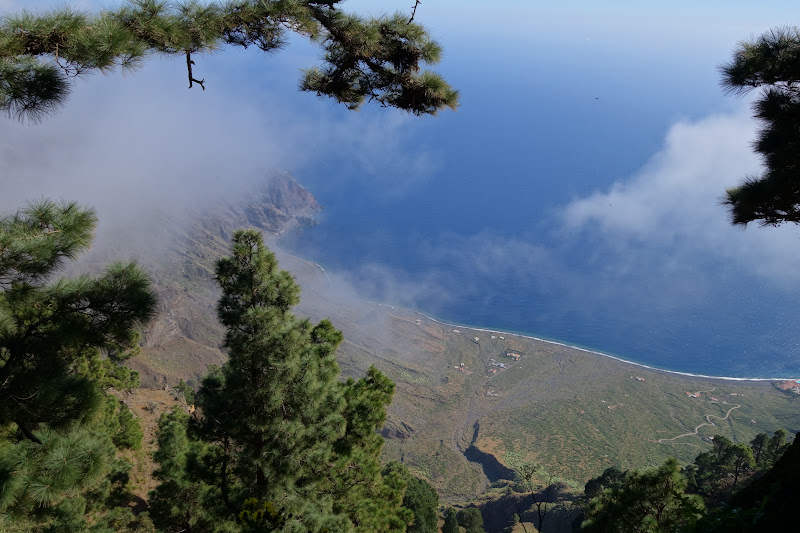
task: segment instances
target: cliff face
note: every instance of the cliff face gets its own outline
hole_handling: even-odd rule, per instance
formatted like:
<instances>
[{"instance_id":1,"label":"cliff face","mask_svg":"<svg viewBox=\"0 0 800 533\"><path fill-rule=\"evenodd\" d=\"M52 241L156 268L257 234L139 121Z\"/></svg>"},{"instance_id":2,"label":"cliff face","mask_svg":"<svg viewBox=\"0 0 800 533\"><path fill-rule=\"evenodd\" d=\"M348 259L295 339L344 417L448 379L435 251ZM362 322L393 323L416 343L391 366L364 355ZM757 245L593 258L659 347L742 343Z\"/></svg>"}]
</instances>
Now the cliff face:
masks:
<instances>
[{"instance_id":1,"label":"cliff face","mask_svg":"<svg viewBox=\"0 0 800 533\"><path fill-rule=\"evenodd\" d=\"M244 197L228 203L222 208L203 216L199 221L201 225L216 224L221 237L229 239L233 230L244 227L254 227L271 234L279 234L299 225L307 225L314 224L314 214L322 209L313 195L296 182L291 174L283 172L271 177L266 183Z\"/></svg>"}]
</instances>

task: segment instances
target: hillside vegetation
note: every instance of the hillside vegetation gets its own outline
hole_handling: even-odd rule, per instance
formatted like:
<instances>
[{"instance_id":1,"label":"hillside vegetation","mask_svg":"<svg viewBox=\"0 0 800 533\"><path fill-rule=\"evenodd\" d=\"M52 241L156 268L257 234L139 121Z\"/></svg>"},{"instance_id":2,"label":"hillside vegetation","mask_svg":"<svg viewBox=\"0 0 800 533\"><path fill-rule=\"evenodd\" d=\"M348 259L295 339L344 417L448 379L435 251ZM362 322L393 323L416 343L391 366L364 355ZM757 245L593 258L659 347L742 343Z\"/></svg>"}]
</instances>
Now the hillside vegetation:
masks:
<instances>
[{"instance_id":1,"label":"hillside vegetation","mask_svg":"<svg viewBox=\"0 0 800 533\"><path fill-rule=\"evenodd\" d=\"M373 364L397 384L385 430L384 460L402 460L413 472L430 480L446 502L470 501L500 479L510 477L505 455L512 452L548 465L548 471L578 487L611 465L624 469L657 465L671 455L686 463L710 446L706 439L718 433L738 442L749 442L756 434L782 428L796 433L800 428L800 397L777 390L771 383L696 378L650 370L585 351L514 335L442 324L412 310L362 301L330 285L330 280L317 265L278 251L280 265L295 275L303 290L297 312L316 321L328 317L343 333L345 339L337 354L344 376L361 375ZM222 331L213 314L217 295L209 269L226 248L227 231L248 224L275 235L286 228L267 224L271 217L246 215L257 211L255 201L248 207L209 209L187 231L178 234L161 264L152 262L163 308L158 319L146 332L141 355L134 362L146 387L176 386L180 379L196 384L208 366L225 360L219 346ZM318 207L311 196L287 184L285 175L278 182L282 191L294 190L293 207L281 207L283 219L296 227L295 208L304 222ZM508 350L522 354L518 361L504 355ZM509 365L508 369L492 366L492 361ZM266 199L277 196L267 191Z\"/></svg>"}]
</instances>

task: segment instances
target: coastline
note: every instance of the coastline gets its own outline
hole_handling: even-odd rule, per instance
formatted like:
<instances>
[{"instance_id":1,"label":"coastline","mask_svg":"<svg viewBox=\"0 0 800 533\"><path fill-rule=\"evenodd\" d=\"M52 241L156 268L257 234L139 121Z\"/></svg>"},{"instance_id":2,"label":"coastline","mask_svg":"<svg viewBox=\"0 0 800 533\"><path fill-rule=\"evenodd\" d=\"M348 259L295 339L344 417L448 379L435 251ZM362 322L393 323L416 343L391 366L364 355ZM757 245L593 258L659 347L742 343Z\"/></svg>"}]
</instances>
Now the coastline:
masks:
<instances>
[{"instance_id":1,"label":"coastline","mask_svg":"<svg viewBox=\"0 0 800 533\"><path fill-rule=\"evenodd\" d=\"M667 369L629 360L594 349L587 348L567 343L526 334L482 327L448 322L432 317L420 311L402 306L366 300L358 300L370 304L394 309L400 307L443 326L506 335L511 335L571 349L608 358L627 364L654 371L695 378L744 382L778 382L799 379L795 377L745 377L717 376L693 373ZM326 277L330 288L333 288L333 283L326 270L318 263L308 259L298 258L305 262L315 265ZM292 254L283 249L284 253Z\"/></svg>"},{"instance_id":2,"label":"coastline","mask_svg":"<svg viewBox=\"0 0 800 533\"><path fill-rule=\"evenodd\" d=\"M657 367L625 359L621 357L613 355L596 350L582 347L566 343L525 334L459 324L454 324L442 321L424 314L422 312L411 309L411 311L441 325L445 326L506 335L511 335L553 345L560 346L590 354L606 357L620 362L654 371L662 372L689 377L719 380L738 381L775 382L785 381L797 379L788 377L782 378L777 377L761 378L757 378L722 376L715 376L703 374L698 374L667 369ZM382 304L374 302L369 302L379 305L393 307L398 307L387 304Z\"/></svg>"}]
</instances>

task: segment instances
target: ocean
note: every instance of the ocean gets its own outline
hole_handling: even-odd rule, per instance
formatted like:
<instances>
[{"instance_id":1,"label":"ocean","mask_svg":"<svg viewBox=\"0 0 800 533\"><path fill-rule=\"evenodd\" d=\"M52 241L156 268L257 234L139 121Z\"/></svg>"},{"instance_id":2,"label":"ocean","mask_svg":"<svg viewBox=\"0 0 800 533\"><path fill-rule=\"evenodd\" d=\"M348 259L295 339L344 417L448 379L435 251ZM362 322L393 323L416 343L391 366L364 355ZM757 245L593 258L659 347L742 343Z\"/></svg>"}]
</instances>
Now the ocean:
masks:
<instances>
[{"instance_id":1,"label":"ocean","mask_svg":"<svg viewBox=\"0 0 800 533\"><path fill-rule=\"evenodd\" d=\"M572 157L564 157L564 138L540 136L536 143L510 135L487 117L477 113L466 118L446 118L417 127L399 147L422 158L430 166L420 175L408 175L409 170L422 167L413 157L383 160L384 165L370 165L328 153L324 162L295 173L299 182L311 190L324 208L316 225L283 237L280 245L288 251L321 264L336 283L351 286L362 299L410 307L443 321L530 335L589 349L663 369L696 374L742 378L783 378L800 376L800 333L797 329L799 284L780 282L780 274L760 275L737 252L736 260L691 235L704 233L702 226L665 238L657 231L639 236L612 237L592 226L573 233L564 229L565 206L646 168L663 141L665 125L655 122L634 136L628 132L607 135L593 145L575 149ZM723 234L728 231L725 213L713 196L703 202L713 207L711 226ZM738 243L740 230L731 229L731 242ZM777 268L791 267L793 255ZM625 150L613 152L610 145L625 145ZM580 139L589 145L590 132Z\"/></svg>"},{"instance_id":2,"label":"ocean","mask_svg":"<svg viewBox=\"0 0 800 533\"><path fill-rule=\"evenodd\" d=\"M459 110L421 119L367 105L355 118L347 111L336 111L330 116L358 133L341 139L334 134L313 145L306 162L289 169L323 206L318 225L283 237L282 248L322 265L336 283L350 286L363 299L410 307L446 322L508 331L554 340L668 370L715 376L766 378L800 377L800 228L731 228L719 200L725 189L759 168L750 148L754 130L747 101L728 98L719 90L716 66L728 57L731 45L721 40L702 55L676 57L665 47L658 62L649 53L610 41L596 48L566 35L553 57L549 45L504 48L515 52L501 61L488 61L470 40L452 42L442 70L463 93Z\"/></svg>"},{"instance_id":3,"label":"ocean","mask_svg":"<svg viewBox=\"0 0 800 533\"><path fill-rule=\"evenodd\" d=\"M717 288L704 302L665 306L655 305L643 293L637 302L625 301L626 295L609 295L599 301L587 294L585 306L580 296L571 291L565 294L528 278L486 271L478 274L467 265L454 264L445 259L430 259L429 243L407 235L404 224L361 226L354 224L352 210L328 208L321 224L283 237L281 246L293 253L321 264L330 275L334 283L356 287L360 298L396 305L406 305L445 322L534 336L596 351L661 369L704 375L744 378L784 378L800 376L800 335L797 328L796 295L787 295L775 290L739 290L729 285ZM415 280L423 285L415 288Z\"/></svg>"}]
</instances>

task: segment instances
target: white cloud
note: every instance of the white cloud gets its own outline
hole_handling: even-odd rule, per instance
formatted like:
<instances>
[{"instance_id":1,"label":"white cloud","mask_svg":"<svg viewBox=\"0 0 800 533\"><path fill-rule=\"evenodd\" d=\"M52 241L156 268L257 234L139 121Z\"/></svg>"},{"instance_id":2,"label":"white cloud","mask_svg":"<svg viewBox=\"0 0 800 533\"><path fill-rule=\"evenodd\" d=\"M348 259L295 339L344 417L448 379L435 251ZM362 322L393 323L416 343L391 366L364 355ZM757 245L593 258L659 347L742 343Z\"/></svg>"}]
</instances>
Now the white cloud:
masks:
<instances>
[{"instance_id":1,"label":"white cloud","mask_svg":"<svg viewBox=\"0 0 800 533\"><path fill-rule=\"evenodd\" d=\"M563 209L562 218L566 235L596 243L601 241L607 249L614 250L618 268L642 268L657 263L660 269L691 266L711 260L726 268L734 266L780 284L800 284L800 273L794 267L800 259L800 235L796 227L762 228L752 225L744 230L731 226L725 209L719 202L726 188L735 185L746 175L759 172L759 160L751 148L756 126L747 109L737 113L713 116L696 121L680 121L669 130L663 148L635 176L619 180L609 189L573 201Z\"/></svg>"},{"instance_id":2,"label":"white cloud","mask_svg":"<svg viewBox=\"0 0 800 533\"><path fill-rule=\"evenodd\" d=\"M673 126L667 134L664 146L634 177L618 181L609 189L572 202L563 210L567 228L575 229L588 225L601 229L604 233L623 234L631 238L671 241L676 235L696 232L699 226L723 227L724 211L718 204L726 186L734 185L742 175L758 170L758 161L750 147L753 136L753 122L746 113L734 115L710 117L697 122L680 122Z\"/></svg>"},{"instance_id":3,"label":"white cloud","mask_svg":"<svg viewBox=\"0 0 800 533\"><path fill-rule=\"evenodd\" d=\"M382 169L409 169L391 174L394 191L429 174L436 158L429 152L405 153L398 148L414 130L407 122L412 118L387 109L384 113L351 113L309 94L296 95L297 65L267 56L230 50L220 55L198 57L198 68L207 79L207 90L187 90L184 66L180 60L149 60L142 70L130 75L93 76L75 82L73 92L62 111L38 125L21 124L6 117L0 118L0 173L3 188L0 211L10 212L28 201L43 197L78 201L96 206L103 228L146 221L155 208L176 214L201 208L210 201L248 189L271 169L294 170L312 168L333 154L345 161L356 161L358 179L382 180ZM274 67L273 75L286 78L287 94L282 87L265 89L264 76L252 76L253 70Z\"/></svg>"}]
</instances>

